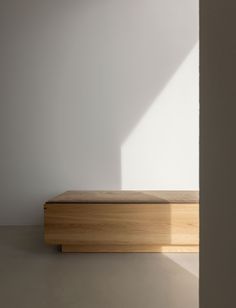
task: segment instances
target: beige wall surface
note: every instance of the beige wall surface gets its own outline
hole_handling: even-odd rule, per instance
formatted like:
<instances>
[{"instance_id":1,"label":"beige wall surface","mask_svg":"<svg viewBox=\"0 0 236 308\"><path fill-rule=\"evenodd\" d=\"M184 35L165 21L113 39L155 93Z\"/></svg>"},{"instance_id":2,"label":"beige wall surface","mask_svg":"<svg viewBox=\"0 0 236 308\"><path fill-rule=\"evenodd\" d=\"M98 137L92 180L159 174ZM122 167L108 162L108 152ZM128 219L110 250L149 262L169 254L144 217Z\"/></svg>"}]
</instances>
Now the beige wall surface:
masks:
<instances>
[{"instance_id":1,"label":"beige wall surface","mask_svg":"<svg viewBox=\"0 0 236 308\"><path fill-rule=\"evenodd\" d=\"M116 0L85 0L0 0L0 33L1 41L0 56L1 74L0 93L0 138L1 142L0 161L0 224L37 224L42 222L42 205L45 200L68 189L198 189L198 0Z\"/></svg>"}]
</instances>

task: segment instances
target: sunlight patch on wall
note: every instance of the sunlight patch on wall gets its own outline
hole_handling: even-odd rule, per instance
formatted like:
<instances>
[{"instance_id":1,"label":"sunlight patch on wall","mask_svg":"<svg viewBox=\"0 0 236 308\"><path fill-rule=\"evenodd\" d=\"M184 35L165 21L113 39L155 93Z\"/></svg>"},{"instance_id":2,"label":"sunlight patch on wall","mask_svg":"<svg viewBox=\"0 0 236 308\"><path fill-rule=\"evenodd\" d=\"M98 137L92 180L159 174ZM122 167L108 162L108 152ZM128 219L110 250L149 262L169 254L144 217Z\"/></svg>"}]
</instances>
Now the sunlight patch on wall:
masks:
<instances>
[{"instance_id":1,"label":"sunlight patch on wall","mask_svg":"<svg viewBox=\"0 0 236 308\"><path fill-rule=\"evenodd\" d=\"M168 189L172 190L191 189L198 189L199 151L199 62L199 46L197 43L188 56L180 66L166 86L124 142L121 149L122 189Z\"/></svg>"}]
</instances>

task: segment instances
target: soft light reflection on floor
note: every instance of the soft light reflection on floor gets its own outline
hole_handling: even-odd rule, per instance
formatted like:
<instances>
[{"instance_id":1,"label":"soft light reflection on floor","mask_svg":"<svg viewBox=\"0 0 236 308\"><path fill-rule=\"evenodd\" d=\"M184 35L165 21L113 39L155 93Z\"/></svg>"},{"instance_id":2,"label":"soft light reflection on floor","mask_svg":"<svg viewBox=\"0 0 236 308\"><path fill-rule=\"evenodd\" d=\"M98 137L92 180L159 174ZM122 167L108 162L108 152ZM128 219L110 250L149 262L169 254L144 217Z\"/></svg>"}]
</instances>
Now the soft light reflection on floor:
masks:
<instances>
[{"instance_id":1,"label":"soft light reflection on floor","mask_svg":"<svg viewBox=\"0 0 236 308\"><path fill-rule=\"evenodd\" d=\"M197 253L165 253L163 254L167 257L172 261L180 266L184 269L198 278L199 276L199 254Z\"/></svg>"},{"instance_id":2,"label":"soft light reflection on floor","mask_svg":"<svg viewBox=\"0 0 236 308\"><path fill-rule=\"evenodd\" d=\"M198 280L196 276L197 254L189 254L133 253L74 253L62 254L53 247L44 244L42 227L0 227L0 265L1 307L8 308L24 308L28 307L39 308L79 308L145 308L198 308Z\"/></svg>"}]
</instances>

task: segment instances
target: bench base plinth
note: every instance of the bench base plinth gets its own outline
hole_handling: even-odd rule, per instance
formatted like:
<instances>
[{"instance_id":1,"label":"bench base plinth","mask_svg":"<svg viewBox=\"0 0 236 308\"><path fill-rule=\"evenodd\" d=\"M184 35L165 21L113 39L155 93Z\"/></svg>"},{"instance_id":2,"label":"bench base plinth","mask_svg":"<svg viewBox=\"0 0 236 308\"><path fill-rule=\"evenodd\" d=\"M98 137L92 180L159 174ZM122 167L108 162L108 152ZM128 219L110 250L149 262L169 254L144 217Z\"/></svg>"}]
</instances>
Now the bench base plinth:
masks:
<instances>
[{"instance_id":1,"label":"bench base plinth","mask_svg":"<svg viewBox=\"0 0 236 308\"><path fill-rule=\"evenodd\" d=\"M62 245L61 247L61 251L65 253L81 252L82 253L117 253L124 253L122 252L131 253L149 252L153 252L180 253L186 253L184 252L190 253L199 252L199 246L197 245L187 245L177 246L173 245L169 246L151 245Z\"/></svg>"}]
</instances>

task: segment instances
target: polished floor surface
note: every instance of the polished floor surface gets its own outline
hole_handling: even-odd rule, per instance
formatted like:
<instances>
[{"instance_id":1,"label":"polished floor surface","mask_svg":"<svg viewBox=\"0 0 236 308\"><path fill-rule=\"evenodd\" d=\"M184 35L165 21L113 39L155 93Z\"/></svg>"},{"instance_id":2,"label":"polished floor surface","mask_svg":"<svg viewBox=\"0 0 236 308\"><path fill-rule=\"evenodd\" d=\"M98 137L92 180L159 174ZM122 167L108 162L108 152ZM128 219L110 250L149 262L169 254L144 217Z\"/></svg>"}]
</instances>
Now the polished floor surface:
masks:
<instances>
[{"instance_id":1,"label":"polished floor surface","mask_svg":"<svg viewBox=\"0 0 236 308\"><path fill-rule=\"evenodd\" d=\"M198 254L123 253L72 254L62 254L54 247L44 245L42 227L21 226L23 227L0 227L0 295L1 307L6 308L108 308L198 308Z\"/></svg>"}]
</instances>

